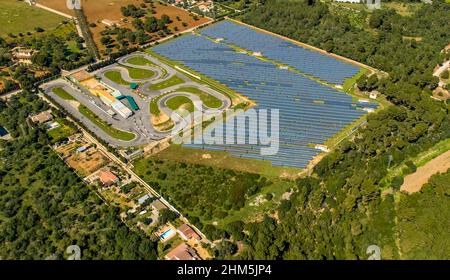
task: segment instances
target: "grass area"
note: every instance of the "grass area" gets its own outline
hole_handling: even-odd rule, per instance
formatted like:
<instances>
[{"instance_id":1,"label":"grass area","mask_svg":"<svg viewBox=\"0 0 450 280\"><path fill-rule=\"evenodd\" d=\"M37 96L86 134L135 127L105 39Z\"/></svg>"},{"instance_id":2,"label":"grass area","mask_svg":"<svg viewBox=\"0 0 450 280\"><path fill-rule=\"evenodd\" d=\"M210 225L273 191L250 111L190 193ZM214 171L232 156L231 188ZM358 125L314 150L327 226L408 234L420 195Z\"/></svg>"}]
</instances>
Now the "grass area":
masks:
<instances>
[{"instance_id":1,"label":"grass area","mask_svg":"<svg viewBox=\"0 0 450 280\"><path fill-rule=\"evenodd\" d=\"M4 36L10 33L14 34L30 32L34 32L37 27L43 28L45 30L54 28L66 18L42 9L28 5L24 1L8 0L2 0L0 3L0 26L3 26L0 30L0 36Z\"/></svg>"},{"instance_id":2,"label":"grass area","mask_svg":"<svg viewBox=\"0 0 450 280\"><path fill-rule=\"evenodd\" d=\"M167 71L163 68L155 64L151 61L145 58L141 57L133 57L125 61L128 63L133 64L139 66L151 66L156 67L162 71L162 76L166 75L167 73Z\"/></svg>"},{"instance_id":3,"label":"grass area","mask_svg":"<svg viewBox=\"0 0 450 280\"><path fill-rule=\"evenodd\" d=\"M132 133L116 129L108 124L96 115L89 109L86 107L82 105L80 105L78 109L81 114L82 114L90 120L109 135L114 138L125 141L129 141L134 139L135 135Z\"/></svg>"},{"instance_id":4,"label":"grass area","mask_svg":"<svg viewBox=\"0 0 450 280\"><path fill-rule=\"evenodd\" d=\"M51 138L52 142L54 143L58 141L63 138L68 137L76 132L76 129L69 125L67 120L65 119L59 118L55 120L61 125L61 126L57 128L47 131L47 133Z\"/></svg>"},{"instance_id":5,"label":"grass area","mask_svg":"<svg viewBox=\"0 0 450 280\"><path fill-rule=\"evenodd\" d=\"M152 71L147 69L143 69L128 67L126 67L131 78L134 79L147 79L152 78L155 74L156 73Z\"/></svg>"},{"instance_id":6,"label":"grass area","mask_svg":"<svg viewBox=\"0 0 450 280\"><path fill-rule=\"evenodd\" d=\"M182 83L186 82L179 77L175 75L170 78L166 80L159 83L153 85L149 87L149 89L154 90L160 90L174 86L180 84L184 84Z\"/></svg>"},{"instance_id":7,"label":"grass area","mask_svg":"<svg viewBox=\"0 0 450 280\"><path fill-rule=\"evenodd\" d=\"M108 71L104 73L105 77L114 82L121 85L128 85L132 84L123 79L121 73L118 71Z\"/></svg>"},{"instance_id":8,"label":"grass area","mask_svg":"<svg viewBox=\"0 0 450 280\"><path fill-rule=\"evenodd\" d=\"M166 102L167 107L171 109L172 110L176 110L180 108L181 107L191 113L194 111L194 106L192 100L185 96L175 96L173 97L168 99Z\"/></svg>"},{"instance_id":9,"label":"grass area","mask_svg":"<svg viewBox=\"0 0 450 280\"><path fill-rule=\"evenodd\" d=\"M188 92L197 95L206 106L210 108L218 108L222 105L222 101L214 96L211 95L202 91L197 88L191 87L187 87L185 88L181 88L176 91Z\"/></svg>"},{"instance_id":10,"label":"grass area","mask_svg":"<svg viewBox=\"0 0 450 280\"><path fill-rule=\"evenodd\" d=\"M62 88L53 88L52 91L54 93L60 97L65 100L69 100L76 101L76 99L65 90Z\"/></svg>"},{"instance_id":11,"label":"grass area","mask_svg":"<svg viewBox=\"0 0 450 280\"><path fill-rule=\"evenodd\" d=\"M154 65L151 61L145 58L141 57L132 57L125 61L128 63L140 66L153 65Z\"/></svg>"},{"instance_id":12,"label":"grass area","mask_svg":"<svg viewBox=\"0 0 450 280\"><path fill-rule=\"evenodd\" d=\"M395 10L399 15L404 16L412 16L415 12L421 5L423 3L408 3L392 2L388 2L386 3L382 3L382 7L385 8L389 8Z\"/></svg>"},{"instance_id":13,"label":"grass area","mask_svg":"<svg viewBox=\"0 0 450 280\"><path fill-rule=\"evenodd\" d=\"M345 80L343 84L343 90L348 93L352 93L354 92L354 88L353 88L359 78L368 72L368 69L362 68L360 68L360 70L357 74L352 77Z\"/></svg>"},{"instance_id":14,"label":"grass area","mask_svg":"<svg viewBox=\"0 0 450 280\"><path fill-rule=\"evenodd\" d=\"M297 177L303 174L303 170L301 169L285 167L272 166L270 162L261 160L241 158L232 156L227 152L223 151L215 151L187 148L172 144L173 145L154 156L158 158L203 165L228 169L245 172L260 174L267 177L281 177L292 178Z\"/></svg>"},{"instance_id":15,"label":"grass area","mask_svg":"<svg viewBox=\"0 0 450 280\"><path fill-rule=\"evenodd\" d=\"M155 98L151 100L150 105L150 111L152 115L156 115L156 116L160 114L161 112L158 105L158 99L160 98Z\"/></svg>"}]
</instances>

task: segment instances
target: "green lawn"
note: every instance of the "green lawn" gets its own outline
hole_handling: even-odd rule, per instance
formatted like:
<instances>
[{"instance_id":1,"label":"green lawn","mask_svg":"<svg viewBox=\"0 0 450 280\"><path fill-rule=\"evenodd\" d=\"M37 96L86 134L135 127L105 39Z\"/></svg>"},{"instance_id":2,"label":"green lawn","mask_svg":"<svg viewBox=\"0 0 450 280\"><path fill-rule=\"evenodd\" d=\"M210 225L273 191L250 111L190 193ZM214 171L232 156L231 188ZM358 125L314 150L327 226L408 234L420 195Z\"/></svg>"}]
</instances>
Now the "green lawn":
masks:
<instances>
[{"instance_id":1,"label":"green lawn","mask_svg":"<svg viewBox=\"0 0 450 280\"><path fill-rule=\"evenodd\" d=\"M167 74L167 71L163 68L155 64L149 60L145 58L141 57L133 57L125 61L128 63L133 64L139 66L151 66L159 68L162 72L162 74L163 76Z\"/></svg>"},{"instance_id":2,"label":"green lawn","mask_svg":"<svg viewBox=\"0 0 450 280\"><path fill-rule=\"evenodd\" d=\"M158 104L157 105L158 98L154 98L156 99L152 99L150 103L150 110L151 114L156 116L160 114L160 112Z\"/></svg>"},{"instance_id":3,"label":"green lawn","mask_svg":"<svg viewBox=\"0 0 450 280\"><path fill-rule=\"evenodd\" d=\"M147 79L152 78L155 74L156 73L150 70L144 69L135 68L127 67L125 68L128 70L129 74L132 79Z\"/></svg>"},{"instance_id":4,"label":"green lawn","mask_svg":"<svg viewBox=\"0 0 450 280\"><path fill-rule=\"evenodd\" d=\"M193 103L190 98L183 96L176 96L167 100L166 104L168 108L169 108L172 110L176 110L183 106L183 108L191 113L194 111L194 107Z\"/></svg>"},{"instance_id":5,"label":"green lawn","mask_svg":"<svg viewBox=\"0 0 450 280\"><path fill-rule=\"evenodd\" d=\"M39 8L30 6L23 1L11 0L0 0L0 26L2 27L0 30L0 36L4 36L10 33L16 34L20 33L33 32L36 27L40 27L45 30L54 28L66 18Z\"/></svg>"},{"instance_id":6,"label":"green lawn","mask_svg":"<svg viewBox=\"0 0 450 280\"><path fill-rule=\"evenodd\" d=\"M125 61L128 63L140 66L150 65L154 65L151 61L142 57L133 57Z\"/></svg>"},{"instance_id":7,"label":"green lawn","mask_svg":"<svg viewBox=\"0 0 450 280\"><path fill-rule=\"evenodd\" d=\"M79 109L80 113L81 113L109 135L115 138L120 140L129 141L135 138L135 135L132 133L120 130L117 129L109 125L92 112L91 110L86 107L82 105L80 105L78 109Z\"/></svg>"},{"instance_id":8,"label":"green lawn","mask_svg":"<svg viewBox=\"0 0 450 280\"><path fill-rule=\"evenodd\" d=\"M193 87L188 87L184 88L181 88L176 91L188 92L197 95L206 106L210 108L218 108L222 105L222 101L214 96L213 96L198 89Z\"/></svg>"},{"instance_id":9,"label":"green lawn","mask_svg":"<svg viewBox=\"0 0 450 280\"><path fill-rule=\"evenodd\" d=\"M203 165L240 171L252 173L257 173L270 178L277 177L287 177L291 178L296 177L302 174L304 170L296 168L272 166L271 161L266 161L254 159L241 158L232 156L227 152L187 148L180 145L176 145L172 144L170 147L158 153L155 157L163 159L173 160L183 162ZM211 158L204 157L205 154L209 154Z\"/></svg>"},{"instance_id":10,"label":"green lawn","mask_svg":"<svg viewBox=\"0 0 450 280\"><path fill-rule=\"evenodd\" d=\"M121 85L130 85L130 83L123 79L120 72L118 71L109 71L104 73L105 77L114 82Z\"/></svg>"},{"instance_id":11,"label":"green lawn","mask_svg":"<svg viewBox=\"0 0 450 280\"><path fill-rule=\"evenodd\" d=\"M56 120L61 126L57 128L50 130L46 133L51 137L53 143L55 143L61 139L65 137L67 137L75 133L76 132L75 128L71 127L68 123L67 125L67 120L60 118Z\"/></svg>"},{"instance_id":12,"label":"green lawn","mask_svg":"<svg viewBox=\"0 0 450 280\"><path fill-rule=\"evenodd\" d=\"M175 75L170 78L164 81L153 85L149 87L149 89L154 90L160 90L173 86L184 83L184 80Z\"/></svg>"},{"instance_id":13,"label":"green lawn","mask_svg":"<svg viewBox=\"0 0 450 280\"><path fill-rule=\"evenodd\" d=\"M72 100L76 101L76 99L66 91L64 89L60 88L55 88L51 91L60 97L65 100Z\"/></svg>"}]
</instances>

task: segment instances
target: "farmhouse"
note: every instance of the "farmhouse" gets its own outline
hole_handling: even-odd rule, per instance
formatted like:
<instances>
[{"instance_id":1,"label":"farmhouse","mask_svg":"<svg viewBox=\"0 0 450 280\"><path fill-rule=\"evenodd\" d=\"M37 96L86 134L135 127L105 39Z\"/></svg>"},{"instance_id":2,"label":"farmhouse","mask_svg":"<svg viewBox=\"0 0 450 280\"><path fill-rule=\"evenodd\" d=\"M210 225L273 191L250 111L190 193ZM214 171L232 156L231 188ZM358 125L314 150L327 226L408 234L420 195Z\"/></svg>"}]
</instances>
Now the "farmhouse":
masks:
<instances>
[{"instance_id":1,"label":"farmhouse","mask_svg":"<svg viewBox=\"0 0 450 280\"><path fill-rule=\"evenodd\" d=\"M201 237L188 225L186 224L182 224L177 230L177 231L182 238L186 240L194 239L197 240L201 240Z\"/></svg>"},{"instance_id":2,"label":"farmhouse","mask_svg":"<svg viewBox=\"0 0 450 280\"><path fill-rule=\"evenodd\" d=\"M47 122L53 119L53 117L50 113L49 111L45 111L35 115L31 116L31 121L36 124L42 124Z\"/></svg>"},{"instance_id":3,"label":"farmhouse","mask_svg":"<svg viewBox=\"0 0 450 280\"><path fill-rule=\"evenodd\" d=\"M159 200L155 200L151 205L152 209L159 211L163 209L167 209L167 207L158 199Z\"/></svg>"},{"instance_id":4,"label":"farmhouse","mask_svg":"<svg viewBox=\"0 0 450 280\"><path fill-rule=\"evenodd\" d=\"M197 254L194 249L188 246L184 243L183 243L178 246L169 252L165 257L166 260L201 260L201 259Z\"/></svg>"},{"instance_id":5,"label":"farmhouse","mask_svg":"<svg viewBox=\"0 0 450 280\"><path fill-rule=\"evenodd\" d=\"M214 6L212 1L206 1L204 2L199 2L196 6L200 11L204 12L208 12L212 10Z\"/></svg>"},{"instance_id":6,"label":"farmhouse","mask_svg":"<svg viewBox=\"0 0 450 280\"><path fill-rule=\"evenodd\" d=\"M119 183L119 178L109 170L104 170L99 173L98 177L101 183L105 186L110 186Z\"/></svg>"}]
</instances>

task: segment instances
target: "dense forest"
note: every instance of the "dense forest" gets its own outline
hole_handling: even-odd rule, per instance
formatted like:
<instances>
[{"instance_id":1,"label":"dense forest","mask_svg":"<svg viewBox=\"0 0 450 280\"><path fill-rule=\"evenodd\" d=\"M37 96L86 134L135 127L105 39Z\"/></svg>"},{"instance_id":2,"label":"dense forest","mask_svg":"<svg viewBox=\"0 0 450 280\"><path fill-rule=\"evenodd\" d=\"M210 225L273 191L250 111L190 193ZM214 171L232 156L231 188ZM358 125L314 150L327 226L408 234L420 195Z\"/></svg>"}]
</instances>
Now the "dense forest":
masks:
<instances>
[{"instance_id":1,"label":"dense forest","mask_svg":"<svg viewBox=\"0 0 450 280\"><path fill-rule=\"evenodd\" d=\"M96 193L83 183L53 151L49 145L48 136L42 128L33 126L26 120L30 113L37 112L47 108L46 104L33 94L25 92L15 96L6 104L0 101L0 123L5 126L15 139L8 142L0 140L0 216L0 259L67 259L66 247L77 244L81 249L81 259L156 259L156 245L141 232L131 231L119 218L118 209L105 204Z\"/></svg>"},{"instance_id":2,"label":"dense forest","mask_svg":"<svg viewBox=\"0 0 450 280\"><path fill-rule=\"evenodd\" d=\"M312 176L297 180L298 190L290 199L282 202L277 211L277 218L265 217L263 221L233 226L228 230L236 240L243 240L247 247L238 258L251 259L349 259L367 258L366 249L371 244L381 246L383 258L448 258L449 244L446 234L438 234L440 227L436 228L435 240L410 238L418 229L425 228L439 216L442 209L431 207L435 204L443 205L449 200L444 179L433 179L434 195L427 194L431 186L425 187L423 191L410 197L402 195L398 203L394 198L398 191L381 195L383 189L390 186L380 186L380 181L387 173L389 158L393 159L392 165L397 165L420 152L429 148L439 141L450 137L450 118L447 104L430 99L430 90L436 87L437 80L432 77L433 68L444 60L445 56L441 51L450 41L450 5L436 1L431 5L423 5L414 16L404 17L390 10L383 10L357 15L365 18L356 25L353 14L346 13L338 14L325 4L281 0L269 0L242 16L246 22L357 60L387 72L389 76L375 81L374 87L386 96L394 105L376 114L370 115L366 126L358 131L356 135L327 156L315 167ZM415 246L434 248L431 243L446 247L431 254L419 254ZM411 210L421 199L426 200L426 209ZM421 218L409 219L414 213ZM434 233L434 227L427 230Z\"/></svg>"},{"instance_id":3,"label":"dense forest","mask_svg":"<svg viewBox=\"0 0 450 280\"><path fill-rule=\"evenodd\" d=\"M137 173L164 196L170 197L172 203L175 207L179 207L182 212L190 214L190 220L202 229L203 225L198 221L209 222L215 221L225 218L230 210L238 210L245 206L248 198L259 192L262 188L272 184L268 179L257 174L246 173L194 164L183 163L179 163L172 161L148 158L149 159L143 159L135 163Z\"/></svg>"}]
</instances>

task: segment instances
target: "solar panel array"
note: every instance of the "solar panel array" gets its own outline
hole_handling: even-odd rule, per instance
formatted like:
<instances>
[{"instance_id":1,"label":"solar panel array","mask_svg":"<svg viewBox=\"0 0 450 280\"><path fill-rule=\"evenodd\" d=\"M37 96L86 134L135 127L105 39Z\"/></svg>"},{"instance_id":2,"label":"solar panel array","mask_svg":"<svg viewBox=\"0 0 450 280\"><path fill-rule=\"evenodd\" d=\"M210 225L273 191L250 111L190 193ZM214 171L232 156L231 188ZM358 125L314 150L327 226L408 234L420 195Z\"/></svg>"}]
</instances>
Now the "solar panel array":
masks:
<instances>
[{"instance_id":1,"label":"solar panel array","mask_svg":"<svg viewBox=\"0 0 450 280\"><path fill-rule=\"evenodd\" d=\"M287 166L301 168L306 167L310 160L320 151L310 147L309 143L321 144L354 120L366 113L360 109L358 102L354 102L350 96L312 80L292 71L278 68L275 64L261 60L246 54L236 52L230 47L220 43L216 43L202 36L190 34L154 47L153 51L222 83L249 98L257 103L256 109L279 109L279 130L279 151L276 155L262 156L260 152L261 145L248 143L229 145L225 144L215 145L208 145L203 142L184 145L189 147L213 150L225 150L238 157L268 160L275 166ZM235 132L245 130L247 139L249 132L240 126ZM236 120L231 119L227 125Z\"/></svg>"},{"instance_id":2,"label":"solar panel array","mask_svg":"<svg viewBox=\"0 0 450 280\"><path fill-rule=\"evenodd\" d=\"M261 52L263 56L277 61L290 66L302 72L313 76L327 82L334 84L343 84L344 80L358 73L359 68L353 65L315 51L310 50L275 36L265 33L259 32L251 28L229 21L224 21L215 24L201 30L200 33L213 38L223 38L224 42L232 44L253 52Z\"/></svg>"}]
</instances>

